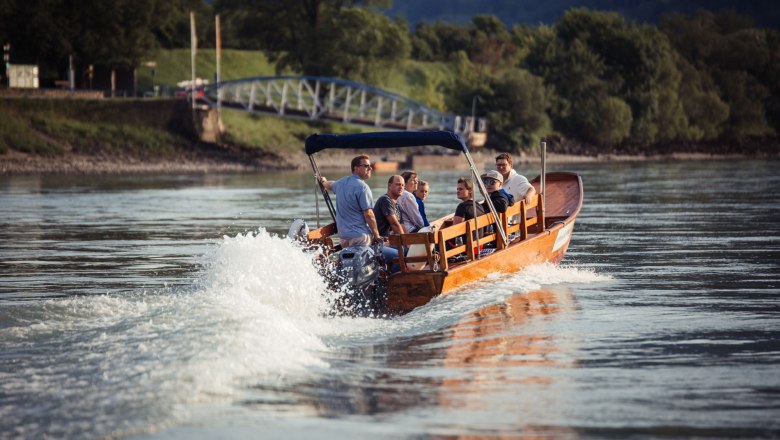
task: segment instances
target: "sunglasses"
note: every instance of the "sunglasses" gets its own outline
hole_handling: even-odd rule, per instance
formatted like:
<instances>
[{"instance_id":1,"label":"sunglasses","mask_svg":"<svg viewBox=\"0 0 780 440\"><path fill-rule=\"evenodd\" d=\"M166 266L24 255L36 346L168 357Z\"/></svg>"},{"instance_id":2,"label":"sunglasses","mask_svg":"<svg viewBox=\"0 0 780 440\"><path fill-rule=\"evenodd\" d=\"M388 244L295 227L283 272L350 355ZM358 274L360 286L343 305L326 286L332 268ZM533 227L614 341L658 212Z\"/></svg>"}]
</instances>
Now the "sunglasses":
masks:
<instances>
[{"instance_id":1,"label":"sunglasses","mask_svg":"<svg viewBox=\"0 0 780 440\"><path fill-rule=\"evenodd\" d=\"M361 165L357 165L357 167L363 167L371 169L372 167L372 165L368 164L359 164Z\"/></svg>"},{"instance_id":2,"label":"sunglasses","mask_svg":"<svg viewBox=\"0 0 780 440\"><path fill-rule=\"evenodd\" d=\"M496 183L498 181L495 179L483 179L483 183L487 185L492 185Z\"/></svg>"}]
</instances>

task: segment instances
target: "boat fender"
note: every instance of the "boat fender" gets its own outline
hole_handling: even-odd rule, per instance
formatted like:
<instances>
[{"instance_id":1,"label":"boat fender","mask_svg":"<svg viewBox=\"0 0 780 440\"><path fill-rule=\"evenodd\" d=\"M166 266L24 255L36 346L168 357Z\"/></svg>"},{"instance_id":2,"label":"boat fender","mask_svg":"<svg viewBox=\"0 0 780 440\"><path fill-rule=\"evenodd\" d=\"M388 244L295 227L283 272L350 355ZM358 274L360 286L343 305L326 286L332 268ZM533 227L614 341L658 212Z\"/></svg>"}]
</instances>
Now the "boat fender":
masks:
<instances>
[{"instance_id":1,"label":"boat fender","mask_svg":"<svg viewBox=\"0 0 780 440\"><path fill-rule=\"evenodd\" d=\"M423 244L416 244L410 246L408 251L405 257L412 257L425 256L426 252L425 245ZM421 270L428 264L424 262L416 262L414 263L407 263L407 268L410 270ZM420 233L424 233L433 231L432 227L423 227L416 232ZM431 243L430 248L434 247Z\"/></svg>"},{"instance_id":2,"label":"boat fender","mask_svg":"<svg viewBox=\"0 0 780 440\"><path fill-rule=\"evenodd\" d=\"M306 239L309 233L309 228L306 222L302 219L294 219L289 229L287 234L287 238L291 240L302 240Z\"/></svg>"}]
</instances>

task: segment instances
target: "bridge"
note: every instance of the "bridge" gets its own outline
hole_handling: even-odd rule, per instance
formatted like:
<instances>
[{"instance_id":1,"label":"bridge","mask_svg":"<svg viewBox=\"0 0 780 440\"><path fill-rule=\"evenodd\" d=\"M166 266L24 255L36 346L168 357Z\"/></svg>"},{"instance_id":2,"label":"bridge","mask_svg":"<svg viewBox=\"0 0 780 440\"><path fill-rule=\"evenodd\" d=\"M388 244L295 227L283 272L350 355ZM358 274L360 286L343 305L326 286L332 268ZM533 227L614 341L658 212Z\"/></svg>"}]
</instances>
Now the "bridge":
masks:
<instances>
[{"instance_id":1,"label":"bridge","mask_svg":"<svg viewBox=\"0 0 780 440\"><path fill-rule=\"evenodd\" d=\"M387 129L408 130L451 130L473 140L481 138L483 144L486 127L485 119L444 113L404 96L369 85L335 78L308 76L266 76L228 81L202 86L202 94L197 98L212 107L231 108L254 113L275 114L283 117L304 119L314 121L328 121Z\"/></svg>"}]
</instances>

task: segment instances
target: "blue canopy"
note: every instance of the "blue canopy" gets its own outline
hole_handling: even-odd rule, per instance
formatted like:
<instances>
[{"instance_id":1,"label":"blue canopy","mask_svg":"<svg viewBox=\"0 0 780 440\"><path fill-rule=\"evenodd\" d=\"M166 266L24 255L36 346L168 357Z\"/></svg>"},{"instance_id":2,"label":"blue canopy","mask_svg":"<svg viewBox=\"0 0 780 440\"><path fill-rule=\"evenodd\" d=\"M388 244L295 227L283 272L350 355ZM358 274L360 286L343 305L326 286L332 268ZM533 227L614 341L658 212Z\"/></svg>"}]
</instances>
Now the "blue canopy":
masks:
<instances>
[{"instance_id":1,"label":"blue canopy","mask_svg":"<svg viewBox=\"0 0 780 440\"><path fill-rule=\"evenodd\" d=\"M468 152L467 148L461 136L455 133L447 131L399 131L397 132L376 132L339 135L329 134L315 134L308 137L305 142L305 150L308 155L330 148L347 149L394 148L435 145L462 152Z\"/></svg>"}]
</instances>

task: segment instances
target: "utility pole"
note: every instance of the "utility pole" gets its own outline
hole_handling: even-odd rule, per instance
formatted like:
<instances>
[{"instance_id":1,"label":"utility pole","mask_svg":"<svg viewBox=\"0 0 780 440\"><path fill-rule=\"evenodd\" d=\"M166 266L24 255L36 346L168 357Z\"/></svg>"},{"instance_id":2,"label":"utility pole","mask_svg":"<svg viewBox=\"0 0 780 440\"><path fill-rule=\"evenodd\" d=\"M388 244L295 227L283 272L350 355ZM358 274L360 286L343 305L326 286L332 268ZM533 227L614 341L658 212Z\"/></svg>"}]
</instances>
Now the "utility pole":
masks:
<instances>
[{"instance_id":1,"label":"utility pole","mask_svg":"<svg viewBox=\"0 0 780 440\"><path fill-rule=\"evenodd\" d=\"M193 119L195 115L196 103L196 94L195 96L196 88L196 62L197 40L195 24L195 19L194 12L190 12L191 32L191 85L190 96L193 115Z\"/></svg>"},{"instance_id":2,"label":"utility pole","mask_svg":"<svg viewBox=\"0 0 780 440\"><path fill-rule=\"evenodd\" d=\"M474 132L476 129L475 118L476 102L478 99L481 103L483 101L480 95L474 95L472 101L472 110L470 128L470 132Z\"/></svg>"},{"instance_id":3,"label":"utility pole","mask_svg":"<svg viewBox=\"0 0 780 440\"><path fill-rule=\"evenodd\" d=\"M69 91L73 91L75 87L75 73L73 65L73 57L72 53L69 57L68 79L68 87Z\"/></svg>"},{"instance_id":4,"label":"utility pole","mask_svg":"<svg viewBox=\"0 0 780 440\"><path fill-rule=\"evenodd\" d=\"M7 79L8 83L8 87L10 88L10 58L11 44L6 42L3 46L3 59L5 67L5 75Z\"/></svg>"},{"instance_id":5,"label":"utility pole","mask_svg":"<svg viewBox=\"0 0 780 440\"><path fill-rule=\"evenodd\" d=\"M216 41L216 69L215 76L217 91L217 113L218 127L221 126L221 94L220 90L221 70L221 39L220 20L220 16L216 15L215 19Z\"/></svg>"}]
</instances>

